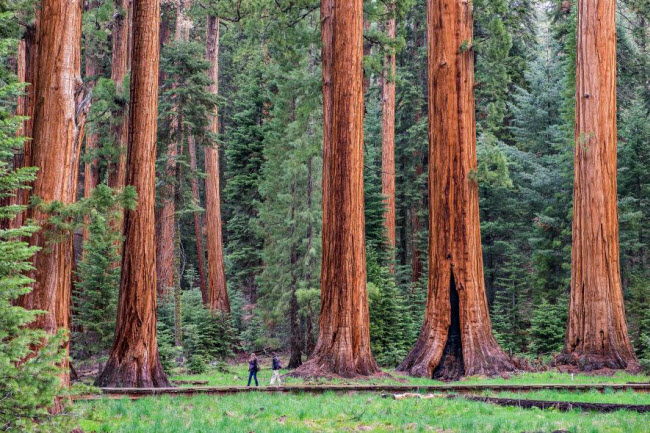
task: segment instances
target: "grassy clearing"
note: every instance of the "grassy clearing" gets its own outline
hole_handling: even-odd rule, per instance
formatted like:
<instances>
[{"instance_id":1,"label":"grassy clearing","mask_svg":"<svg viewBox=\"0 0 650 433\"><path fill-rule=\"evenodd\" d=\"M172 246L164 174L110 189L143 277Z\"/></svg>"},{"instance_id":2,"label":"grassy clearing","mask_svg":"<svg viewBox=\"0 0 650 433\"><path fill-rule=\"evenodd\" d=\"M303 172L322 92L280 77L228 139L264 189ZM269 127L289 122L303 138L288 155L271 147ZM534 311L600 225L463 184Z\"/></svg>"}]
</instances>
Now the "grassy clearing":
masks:
<instances>
[{"instance_id":1,"label":"grassy clearing","mask_svg":"<svg viewBox=\"0 0 650 433\"><path fill-rule=\"evenodd\" d=\"M256 432L343 432L347 431L398 432L540 432L567 431L572 433L621 432L647 432L650 424L650 415L624 411L608 414L575 411L564 413L553 410L523 409L496 406L484 403L440 398L429 400L402 400L384 399L377 393L336 394L330 392L318 395L250 393L220 396L168 397L148 398L132 401L127 399L78 402L74 405L80 418L80 426L85 433L137 433L162 432L169 433ZM474 377L465 379L462 383L547 384L559 384L647 382L649 377L618 373L613 376L572 375L550 371L515 375L508 379ZM650 395L611 391L579 393L560 391L538 391L529 393L485 393L490 396L552 400L632 404L650 404ZM228 365L201 375L173 374L172 380L207 380L210 386L245 385L248 377L247 363ZM387 370L388 376L354 380L333 379L307 380L285 377L286 384L442 384L430 379L412 378ZM258 377L261 385L268 385L271 375L270 360L263 359Z\"/></svg>"},{"instance_id":2,"label":"grassy clearing","mask_svg":"<svg viewBox=\"0 0 650 433\"><path fill-rule=\"evenodd\" d=\"M390 432L548 432L563 430L574 433L617 432L647 432L650 416L622 411L609 414L600 414L575 411L564 413L551 410L530 409L526 410L461 400L434 399L430 400L402 400L384 399L376 394L339 395L332 393L317 395L271 395L259 393L225 396L167 397L136 400L106 400L78 403L77 408L81 414L80 427L87 433L145 433L154 432L177 433L238 432L332 432L355 431Z\"/></svg>"}]
</instances>

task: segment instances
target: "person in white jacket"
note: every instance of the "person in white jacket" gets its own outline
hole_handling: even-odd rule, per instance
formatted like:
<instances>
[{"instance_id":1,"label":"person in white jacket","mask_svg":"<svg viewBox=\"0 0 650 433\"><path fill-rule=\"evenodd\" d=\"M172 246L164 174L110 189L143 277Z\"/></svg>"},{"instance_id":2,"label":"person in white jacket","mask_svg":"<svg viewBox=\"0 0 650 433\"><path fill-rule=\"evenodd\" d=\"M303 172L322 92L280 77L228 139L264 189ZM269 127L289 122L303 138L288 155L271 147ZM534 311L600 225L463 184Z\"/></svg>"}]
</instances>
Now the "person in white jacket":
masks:
<instances>
[{"instance_id":1,"label":"person in white jacket","mask_svg":"<svg viewBox=\"0 0 650 433\"><path fill-rule=\"evenodd\" d=\"M277 386L281 386L281 382L280 371L279 371L282 367L282 365L279 359L275 353L273 354L272 367L273 373L271 378L270 385L274 385L277 381Z\"/></svg>"}]
</instances>

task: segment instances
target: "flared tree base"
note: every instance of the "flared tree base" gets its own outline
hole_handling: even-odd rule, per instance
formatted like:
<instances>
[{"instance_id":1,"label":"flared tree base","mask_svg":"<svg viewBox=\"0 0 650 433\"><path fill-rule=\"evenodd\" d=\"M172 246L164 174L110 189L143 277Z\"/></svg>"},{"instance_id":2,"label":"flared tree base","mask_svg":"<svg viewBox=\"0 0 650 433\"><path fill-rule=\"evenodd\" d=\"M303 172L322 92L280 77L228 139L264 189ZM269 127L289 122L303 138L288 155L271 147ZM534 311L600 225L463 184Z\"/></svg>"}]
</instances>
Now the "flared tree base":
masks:
<instances>
[{"instance_id":1,"label":"flared tree base","mask_svg":"<svg viewBox=\"0 0 650 433\"><path fill-rule=\"evenodd\" d=\"M346 356L342 353L337 356L334 354L319 354L317 350L315 355L310 359L304 363L290 375L294 377L312 378L319 377L332 377L353 378L363 376L372 376L381 372L375 361L370 353L365 357L354 360L351 356Z\"/></svg>"},{"instance_id":2,"label":"flared tree base","mask_svg":"<svg viewBox=\"0 0 650 433\"><path fill-rule=\"evenodd\" d=\"M131 357L127 357L127 359L120 363L116 357L112 357L108 362L101 374L95 382L95 385L100 387L121 388L159 388L172 387L159 361L154 362L154 368L150 368L146 363L141 364Z\"/></svg>"},{"instance_id":3,"label":"flared tree base","mask_svg":"<svg viewBox=\"0 0 650 433\"><path fill-rule=\"evenodd\" d=\"M640 365L636 359L626 359L615 352L607 354L589 354L576 351L572 352L564 352L554 358L553 362L553 366L573 366L578 370L586 373L604 369L621 370L626 370L632 372L636 372L640 370Z\"/></svg>"}]
</instances>

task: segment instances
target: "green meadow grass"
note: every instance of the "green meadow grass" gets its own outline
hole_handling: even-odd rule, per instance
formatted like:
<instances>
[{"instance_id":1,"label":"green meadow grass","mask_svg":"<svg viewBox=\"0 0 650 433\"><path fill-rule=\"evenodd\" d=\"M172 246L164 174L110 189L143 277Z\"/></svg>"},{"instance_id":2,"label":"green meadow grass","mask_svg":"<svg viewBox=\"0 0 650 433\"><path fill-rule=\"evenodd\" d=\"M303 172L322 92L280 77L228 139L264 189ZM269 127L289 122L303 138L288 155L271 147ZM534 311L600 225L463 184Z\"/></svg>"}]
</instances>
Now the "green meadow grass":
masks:
<instances>
[{"instance_id":1,"label":"green meadow grass","mask_svg":"<svg viewBox=\"0 0 650 433\"><path fill-rule=\"evenodd\" d=\"M606 414L576 411L565 413L554 410L520 409L458 399L435 398L430 400L382 398L379 393L355 393L339 394L327 392L323 394L284 394L250 393L227 395L199 395L191 397L151 397L132 401L127 399L115 400L78 401L74 406L80 426L85 433L170 433L255 432L357 432L361 431L384 432L506 432L523 433L565 431L573 433L620 432L650 432L650 415L624 411ZM649 382L648 376L620 373L610 376L569 375L553 371L513 375L509 379L476 377L465 378L461 383L476 384L567 384ZM636 394L630 391L572 392L551 390L525 393L484 393L484 395L513 398L631 404L650 404L650 394ZM308 380L284 377L286 384L406 384L423 385L444 383L430 379L409 377L386 369L384 376L356 380L330 379ZM247 363L228 365L201 375L171 374L173 380L207 380L210 386L247 385ZM268 385L271 375L270 360L262 359L262 370L257 374L261 385Z\"/></svg>"},{"instance_id":2,"label":"green meadow grass","mask_svg":"<svg viewBox=\"0 0 650 433\"><path fill-rule=\"evenodd\" d=\"M590 432L648 432L650 427L650 415L623 411L606 414L575 411L564 413L553 410L523 409L497 406L483 403L439 398L428 400L409 399L403 400L384 399L376 393L338 394L329 392L321 395L251 393L221 396L171 397L148 398L132 401L127 399L90 401L77 403L76 408L80 415L80 426L85 433L142 433L163 432L168 433L249 432L352 432L361 431L384 432L542 432L565 431L575 433Z\"/></svg>"}]
</instances>

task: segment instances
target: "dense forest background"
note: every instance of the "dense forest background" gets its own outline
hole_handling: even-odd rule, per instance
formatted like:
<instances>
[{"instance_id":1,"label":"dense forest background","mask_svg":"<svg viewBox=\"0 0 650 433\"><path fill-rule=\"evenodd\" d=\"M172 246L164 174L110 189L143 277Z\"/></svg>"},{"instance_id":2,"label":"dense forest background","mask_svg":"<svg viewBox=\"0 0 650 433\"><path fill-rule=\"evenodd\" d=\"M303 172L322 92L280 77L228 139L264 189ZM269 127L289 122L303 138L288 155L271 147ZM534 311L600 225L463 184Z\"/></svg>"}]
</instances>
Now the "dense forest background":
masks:
<instances>
[{"instance_id":1,"label":"dense forest background","mask_svg":"<svg viewBox=\"0 0 650 433\"><path fill-rule=\"evenodd\" d=\"M157 177L157 218L172 218L172 232L156 231L158 256L171 258L172 267L162 266L158 302L158 343L163 364L168 369L183 359L193 371L200 372L207 363L239 351L287 350L304 359L313 349L318 329L321 225L322 113L319 2L308 0L162 0ZM575 87L575 3L568 1L506 0L474 0L474 48L476 55L476 97L481 225L487 294L495 336L505 350L532 358L545 357L563 349L570 277ZM421 327L427 290L428 211L427 194L428 153L425 0L399 0L393 10L380 0L364 1L365 158L364 167L368 286L372 351L380 365L397 366L412 346ZM119 281L120 228L113 221L123 208L135 205L132 190L117 194L110 190L112 169L123 154L113 132L123 117L114 114L129 104L128 85L118 85L112 77L112 31L123 10L124 1L87 0L83 14L82 75L90 99L79 189L80 203L61 212L61 229L75 236L71 354L74 361L103 362L113 339ZM630 337L639 357L650 358L650 271L648 254L650 211L650 5L647 0L619 0L618 5L618 176L622 279ZM218 148L225 265L231 315L210 315L202 306L206 262L205 185L205 147ZM395 121L396 237L393 249L385 233L382 188L382 89L387 79L396 84ZM33 2L1 2L7 46L2 46L2 80L15 86L16 42L26 37L34 9ZM208 91L210 63L205 60L207 12L220 18L218 97ZM384 57L396 48L396 73L386 75ZM209 132L210 116L216 105L219 110L219 133ZM388 37L386 22L396 18L396 38ZM12 113L15 99L2 101Z\"/></svg>"}]
</instances>

